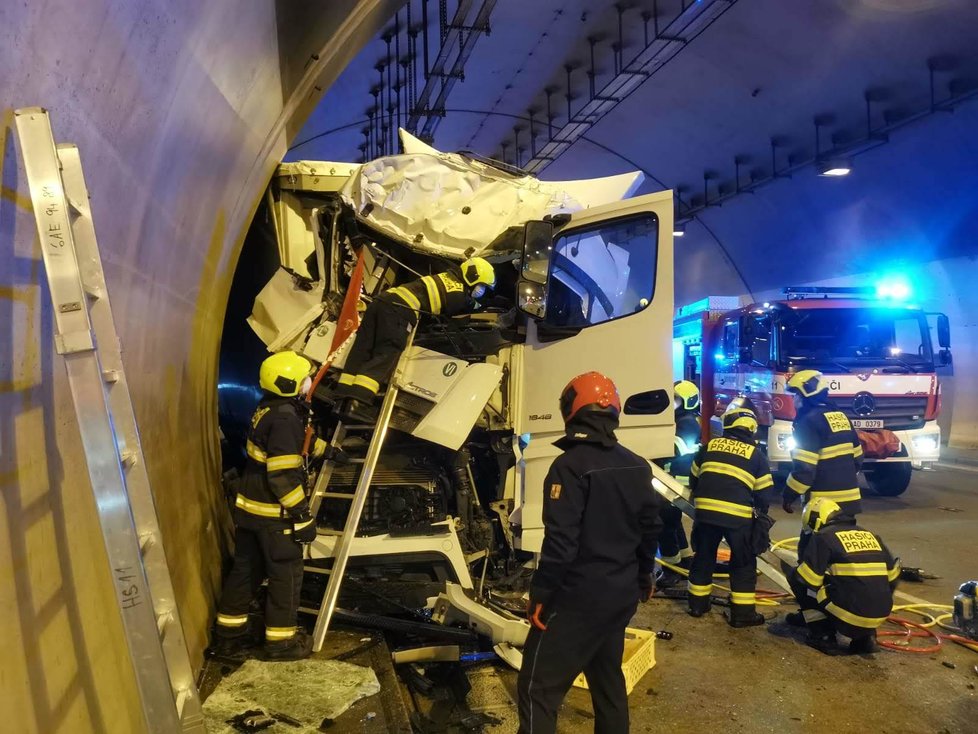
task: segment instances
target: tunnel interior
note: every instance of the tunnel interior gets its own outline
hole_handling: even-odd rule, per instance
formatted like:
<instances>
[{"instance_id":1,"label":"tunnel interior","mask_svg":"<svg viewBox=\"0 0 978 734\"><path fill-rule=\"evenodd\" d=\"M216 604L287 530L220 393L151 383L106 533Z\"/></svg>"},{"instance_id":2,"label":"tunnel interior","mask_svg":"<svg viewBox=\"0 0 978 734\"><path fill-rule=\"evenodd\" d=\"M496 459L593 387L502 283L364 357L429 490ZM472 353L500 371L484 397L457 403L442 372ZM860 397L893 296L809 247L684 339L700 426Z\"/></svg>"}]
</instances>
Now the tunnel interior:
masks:
<instances>
[{"instance_id":1,"label":"tunnel interior","mask_svg":"<svg viewBox=\"0 0 978 734\"><path fill-rule=\"evenodd\" d=\"M636 3L543 0L533 3L448 1L413 0L273 1L243 5L93 1L75 4L53 1L0 7L3 115L0 125L0 380L0 585L0 617L17 643L0 663L18 731L138 731L142 724L83 448L62 361L54 346L54 317L13 110L38 104L50 111L56 142L76 143L81 154L147 467L193 662L202 663L232 538L222 474L241 465L244 428L257 401L256 373L268 350L246 322L256 296L280 264L269 230L266 189L281 161L364 161L398 153L397 128L405 126L443 151L471 151L553 182L641 171L640 194L674 191L675 307L709 296L742 296L758 303L779 297L784 286L861 286L896 280L910 285L915 305L950 317L953 364L938 372L942 387L941 436L946 449L978 449L978 339L976 162L978 158L978 7L969 0L832 0L822 3L760 0ZM625 84L629 60L646 49L661 60ZM460 47L432 74L443 37ZM851 166L848 176L817 175L828 164ZM486 455L474 457L488 474L499 470Z\"/></svg>"}]
</instances>

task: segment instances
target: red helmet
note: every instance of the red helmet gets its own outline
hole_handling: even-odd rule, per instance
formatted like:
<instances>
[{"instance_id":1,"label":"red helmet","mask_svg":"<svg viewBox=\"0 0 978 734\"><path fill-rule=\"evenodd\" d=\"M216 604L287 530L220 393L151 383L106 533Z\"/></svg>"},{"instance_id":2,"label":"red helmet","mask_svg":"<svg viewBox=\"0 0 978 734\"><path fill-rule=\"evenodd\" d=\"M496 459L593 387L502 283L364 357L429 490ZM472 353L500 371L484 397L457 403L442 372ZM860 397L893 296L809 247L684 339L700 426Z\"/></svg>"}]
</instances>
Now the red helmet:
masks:
<instances>
[{"instance_id":1,"label":"red helmet","mask_svg":"<svg viewBox=\"0 0 978 734\"><path fill-rule=\"evenodd\" d=\"M576 377L569 382L561 393L560 402L560 408L565 423L573 419L581 409L598 410L617 416L621 410L621 404L617 388L612 380L598 372L588 372Z\"/></svg>"}]
</instances>

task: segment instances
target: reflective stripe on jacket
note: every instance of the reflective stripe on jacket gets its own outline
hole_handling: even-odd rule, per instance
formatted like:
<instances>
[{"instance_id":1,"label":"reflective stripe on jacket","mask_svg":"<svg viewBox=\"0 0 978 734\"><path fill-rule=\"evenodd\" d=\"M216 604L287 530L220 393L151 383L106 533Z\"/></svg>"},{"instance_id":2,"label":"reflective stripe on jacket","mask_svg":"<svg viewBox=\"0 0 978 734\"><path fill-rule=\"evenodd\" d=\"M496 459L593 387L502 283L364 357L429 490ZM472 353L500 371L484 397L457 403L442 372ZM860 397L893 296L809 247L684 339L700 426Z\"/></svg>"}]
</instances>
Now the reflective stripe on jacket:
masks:
<instances>
[{"instance_id":1,"label":"reflective stripe on jacket","mask_svg":"<svg viewBox=\"0 0 978 734\"><path fill-rule=\"evenodd\" d=\"M874 629L881 625L892 609L892 594L900 575L899 565L879 536L858 526L850 516L824 527L814 534L806 547L803 559L795 571L799 579L815 593L818 601L824 605L826 610L838 619L857 628Z\"/></svg>"},{"instance_id":2,"label":"reflective stripe on jacket","mask_svg":"<svg viewBox=\"0 0 978 734\"><path fill-rule=\"evenodd\" d=\"M810 493L811 498L824 497L838 503L845 514L852 516L861 511L861 494L858 488L857 472L862 460L863 452L860 442L847 416L832 405L824 404L802 408L794 422L793 434L796 445L792 452L793 468L787 482L787 489L801 495Z\"/></svg>"},{"instance_id":3,"label":"reflective stripe on jacket","mask_svg":"<svg viewBox=\"0 0 978 734\"><path fill-rule=\"evenodd\" d=\"M712 439L700 448L691 467L690 483L696 514L696 521L727 527L737 527L751 522L754 507L766 512L769 502L768 495L773 483L768 461L764 452L746 432L734 430L725 432L724 437Z\"/></svg>"},{"instance_id":4,"label":"reflective stripe on jacket","mask_svg":"<svg viewBox=\"0 0 978 734\"><path fill-rule=\"evenodd\" d=\"M305 492L306 474L302 455L305 433L305 420L294 398L267 397L261 401L252 418L252 425L246 445L247 461L235 503L238 510L250 516L276 521L298 518L309 510Z\"/></svg>"},{"instance_id":5,"label":"reflective stripe on jacket","mask_svg":"<svg viewBox=\"0 0 978 734\"><path fill-rule=\"evenodd\" d=\"M385 291L384 296L394 296L402 303L415 311L419 311L450 316L459 314L469 309L470 296L468 287L463 282L460 274L451 270L430 276L426 276Z\"/></svg>"}]
</instances>

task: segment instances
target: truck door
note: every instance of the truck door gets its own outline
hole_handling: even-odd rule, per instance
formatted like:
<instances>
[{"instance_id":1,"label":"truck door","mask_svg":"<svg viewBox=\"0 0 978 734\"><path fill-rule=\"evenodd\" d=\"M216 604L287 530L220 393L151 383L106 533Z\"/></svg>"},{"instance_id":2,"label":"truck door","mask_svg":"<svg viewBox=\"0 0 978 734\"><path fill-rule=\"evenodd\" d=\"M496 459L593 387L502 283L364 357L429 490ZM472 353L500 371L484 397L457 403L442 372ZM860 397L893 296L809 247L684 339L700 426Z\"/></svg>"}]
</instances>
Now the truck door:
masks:
<instances>
[{"instance_id":1,"label":"truck door","mask_svg":"<svg viewBox=\"0 0 978 734\"><path fill-rule=\"evenodd\" d=\"M619 440L630 449L649 459L673 455L674 421L672 406L673 233L673 195L667 191L622 201L576 213L566 227L554 238L546 316L528 324L527 340L515 362L513 380L516 432L530 441L523 452L516 495L517 509L512 520L521 527L521 548L536 552L542 543L542 495L545 476L558 450L551 444L564 434L558 402L561 389L574 377L587 371L598 371L615 380L623 405Z\"/></svg>"}]
</instances>

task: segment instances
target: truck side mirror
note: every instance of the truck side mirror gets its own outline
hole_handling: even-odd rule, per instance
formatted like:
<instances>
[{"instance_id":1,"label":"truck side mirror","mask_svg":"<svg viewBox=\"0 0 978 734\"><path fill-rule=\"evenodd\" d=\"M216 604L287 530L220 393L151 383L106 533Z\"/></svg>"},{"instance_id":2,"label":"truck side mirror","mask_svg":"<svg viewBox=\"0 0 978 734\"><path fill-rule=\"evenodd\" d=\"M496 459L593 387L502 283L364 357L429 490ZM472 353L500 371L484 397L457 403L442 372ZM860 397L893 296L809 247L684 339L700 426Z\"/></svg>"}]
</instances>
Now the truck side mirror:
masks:
<instances>
[{"instance_id":1,"label":"truck side mirror","mask_svg":"<svg viewBox=\"0 0 978 734\"><path fill-rule=\"evenodd\" d=\"M543 319L546 314L547 298L553 249L553 225L550 221L532 220L525 223L524 228L520 277L517 286L517 303L520 310L535 319Z\"/></svg>"},{"instance_id":2,"label":"truck side mirror","mask_svg":"<svg viewBox=\"0 0 978 734\"><path fill-rule=\"evenodd\" d=\"M950 326L948 317L942 313L937 315L937 325L938 343L942 350L949 350L951 345L950 340Z\"/></svg>"},{"instance_id":3,"label":"truck side mirror","mask_svg":"<svg viewBox=\"0 0 978 734\"><path fill-rule=\"evenodd\" d=\"M532 220L524 224L521 267L521 279L540 284L546 285L549 279L551 258L553 250L553 226L550 221Z\"/></svg>"},{"instance_id":4,"label":"truck side mirror","mask_svg":"<svg viewBox=\"0 0 978 734\"><path fill-rule=\"evenodd\" d=\"M938 365L944 367L953 365L953 361L951 351L948 349L941 349L938 353Z\"/></svg>"}]
</instances>

